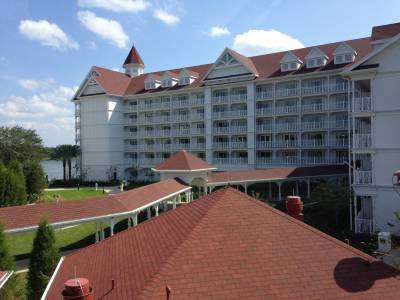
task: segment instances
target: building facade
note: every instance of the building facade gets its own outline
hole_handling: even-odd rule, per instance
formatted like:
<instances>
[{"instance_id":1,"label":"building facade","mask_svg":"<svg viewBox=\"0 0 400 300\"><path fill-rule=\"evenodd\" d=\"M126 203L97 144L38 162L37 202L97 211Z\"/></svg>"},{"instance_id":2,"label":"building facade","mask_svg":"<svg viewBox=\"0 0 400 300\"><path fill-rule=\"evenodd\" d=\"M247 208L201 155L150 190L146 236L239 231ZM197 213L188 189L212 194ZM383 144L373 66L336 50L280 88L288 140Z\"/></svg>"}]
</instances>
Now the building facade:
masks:
<instances>
[{"instance_id":1,"label":"building facade","mask_svg":"<svg viewBox=\"0 0 400 300\"><path fill-rule=\"evenodd\" d=\"M125 74L97 67L91 69L73 99L76 105L76 139L82 150L80 171L82 176L90 180L127 179L156 180L158 176L150 169L180 149L185 149L212 163L220 170L254 169L274 167L348 164L355 193L352 216L356 230L370 232L379 229L397 228L394 212L400 209L400 197L393 191L391 176L400 163L400 136L395 129L400 123L399 81L400 63L400 46L397 41L400 25L374 26L371 37L252 57L246 57L230 49L226 48L213 64L203 65L149 73L144 73L145 65L134 46L124 62ZM381 212L377 207L386 206ZM390 206L379 202L391 202ZM387 214L392 215L389 223Z\"/></svg>"}]
</instances>

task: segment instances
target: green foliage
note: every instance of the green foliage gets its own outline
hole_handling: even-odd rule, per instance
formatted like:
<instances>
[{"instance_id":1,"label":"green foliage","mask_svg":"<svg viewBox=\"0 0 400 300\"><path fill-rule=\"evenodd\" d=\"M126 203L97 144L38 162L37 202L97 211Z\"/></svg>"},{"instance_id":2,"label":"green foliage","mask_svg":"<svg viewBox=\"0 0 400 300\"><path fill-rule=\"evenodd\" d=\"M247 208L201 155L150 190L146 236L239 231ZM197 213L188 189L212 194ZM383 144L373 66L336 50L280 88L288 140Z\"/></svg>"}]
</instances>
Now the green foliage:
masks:
<instances>
[{"instance_id":1,"label":"green foliage","mask_svg":"<svg viewBox=\"0 0 400 300\"><path fill-rule=\"evenodd\" d=\"M37 161L33 161L28 164L24 168L26 184L26 190L29 196L29 201L37 200L39 196L42 192L46 185L45 175L41 165Z\"/></svg>"},{"instance_id":2,"label":"green foliage","mask_svg":"<svg viewBox=\"0 0 400 300\"><path fill-rule=\"evenodd\" d=\"M35 160L40 160L43 156L43 149L42 140L35 130L27 129L19 126L11 127L6 127L2 126L0 129L0 160L7 164L14 160L20 161L23 165L27 162Z\"/></svg>"},{"instance_id":3,"label":"green foliage","mask_svg":"<svg viewBox=\"0 0 400 300\"><path fill-rule=\"evenodd\" d=\"M8 167L5 172L3 172L4 177L5 183L3 198L0 199L0 206L8 206L24 204L26 202L27 198L25 179L22 169L21 164L17 161L13 160Z\"/></svg>"},{"instance_id":4,"label":"green foliage","mask_svg":"<svg viewBox=\"0 0 400 300\"><path fill-rule=\"evenodd\" d=\"M79 156L80 152L79 146L75 145L74 145L62 144L64 145L59 145L55 147L52 155L52 158L58 160L62 160L63 166L63 177L64 181L73 179L71 175L72 171L71 160L76 157ZM68 170L68 175L67 173Z\"/></svg>"},{"instance_id":5,"label":"green foliage","mask_svg":"<svg viewBox=\"0 0 400 300\"><path fill-rule=\"evenodd\" d=\"M311 202L305 206L305 213L306 222L309 223L315 227L330 234L336 234L348 230L349 226L349 204L350 192L347 185L338 185L331 182L324 182L317 186L313 191L311 195Z\"/></svg>"},{"instance_id":6,"label":"green foliage","mask_svg":"<svg viewBox=\"0 0 400 300\"><path fill-rule=\"evenodd\" d=\"M30 265L28 275L28 288L29 294L28 298L33 300L40 299L57 265L60 258L59 252L55 245L56 240L54 230L48 223L47 218L42 218L39 225L33 244L33 248L30 257Z\"/></svg>"}]
</instances>

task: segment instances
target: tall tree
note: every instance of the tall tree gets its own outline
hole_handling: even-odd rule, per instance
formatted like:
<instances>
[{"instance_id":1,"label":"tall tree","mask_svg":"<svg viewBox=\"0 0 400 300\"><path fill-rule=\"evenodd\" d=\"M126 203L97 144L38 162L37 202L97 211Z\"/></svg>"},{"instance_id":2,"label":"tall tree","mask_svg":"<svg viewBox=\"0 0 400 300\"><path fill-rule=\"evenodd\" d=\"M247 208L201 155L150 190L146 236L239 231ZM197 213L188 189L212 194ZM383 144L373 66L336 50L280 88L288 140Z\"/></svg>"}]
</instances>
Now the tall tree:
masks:
<instances>
[{"instance_id":1,"label":"tall tree","mask_svg":"<svg viewBox=\"0 0 400 300\"><path fill-rule=\"evenodd\" d=\"M0 158L6 165L13 160L17 160L24 164L29 161L42 159L43 155L43 149L42 140L35 130L30 129L26 129L22 127L18 126L12 127L6 127L2 126L0 129Z\"/></svg>"},{"instance_id":2,"label":"tall tree","mask_svg":"<svg viewBox=\"0 0 400 300\"><path fill-rule=\"evenodd\" d=\"M63 177L64 181L73 179L72 178L72 159L78 157L80 152L79 147L76 145L70 145L66 144L64 145L60 145L56 147L55 146L54 152L52 156L53 159L62 160L63 166ZM67 166L68 168L68 177L67 174Z\"/></svg>"},{"instance_id":3,"label":"tall tree","mask_svg":"<svg viewBox=\"0 0 400 300\"><path fill-rule=\"evenodd\" d=\"M56 240L54 230L48 222L46 218L42 218L39 223L39 225L33 244L33 248L30 257L30 265L28 275L28 298L33 300L40 299L56 267L60 258L59 252L55 245Z\"/></svg>"},{"instance_id":4,"label":"tall tree","mask_svg":"<svg viewBox=\"0 0 400 300\"><path fill-rule=\"evenodd\" d=\"M29 200L36 200L37 198L42 192L46 185L46 181L43 169L40 163L36 161L32 161L25 166L24 170L26 182L26 192L27 190Z\"/></svg>"},{"instance_id":5,"label":"tall tree","mask_svg":"<svg viewBox=\"0 0 400 300\"><path fill-rule=\"evenodd\" d=\"M6 172L5 177L6 182L4 191L4 195L3 199L0 199L2 205L8 206L24 204L27 199L25 178L23 173L21 164L17 161L13 160L9 165Z\"/></svg>"}]
</instances>

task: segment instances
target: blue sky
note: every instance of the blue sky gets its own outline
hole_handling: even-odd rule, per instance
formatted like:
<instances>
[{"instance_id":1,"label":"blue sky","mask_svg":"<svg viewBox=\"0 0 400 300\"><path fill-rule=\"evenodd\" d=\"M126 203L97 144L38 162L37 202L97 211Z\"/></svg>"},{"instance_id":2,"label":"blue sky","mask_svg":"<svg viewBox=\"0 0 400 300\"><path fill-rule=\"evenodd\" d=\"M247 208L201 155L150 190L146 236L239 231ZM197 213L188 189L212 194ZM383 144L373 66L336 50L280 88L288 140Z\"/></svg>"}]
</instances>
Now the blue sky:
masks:
<instances>
[{"instance_id":1,"label":"blue sky","mask_svg":"<svg viewBox=\"0 0 400 300\"><path fill-rule=\"evenodd\" d=\"M399 22L400 1L384 1L384 5L377 5L378 1L297 1L281 0L263 1L249 0L221 1L133 0L0 0L0 37L2 42L0 49L0 125L18 125L37 129L47 146L52 146L63 143L73 143L73 106L69 100L91 66L96 65L119 70L133 42L137 47L146 65L146 71L150 71L213 62L225 47L231 47L246 55L265 53L368 36L372 26Z\"/></svg>"}]
</instances>

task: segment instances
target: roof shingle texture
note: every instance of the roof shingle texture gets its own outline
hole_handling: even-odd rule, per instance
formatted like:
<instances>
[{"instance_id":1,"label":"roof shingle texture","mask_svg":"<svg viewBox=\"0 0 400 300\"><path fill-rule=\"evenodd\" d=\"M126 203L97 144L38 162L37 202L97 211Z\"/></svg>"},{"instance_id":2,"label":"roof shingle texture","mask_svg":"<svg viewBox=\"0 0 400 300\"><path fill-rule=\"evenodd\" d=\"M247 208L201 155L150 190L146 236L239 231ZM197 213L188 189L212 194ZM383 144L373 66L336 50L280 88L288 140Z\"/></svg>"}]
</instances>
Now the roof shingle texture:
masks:
<instances>
[{"instance_id":1,"label":"roof shingle texture","mask_svg":"<svg viewBox=\"0 0 400 300\"><path fill-rule=\"evenodd\" d=\"M169 179L117 194L108 196L80 200L66 201L7 207L0 208L0 220L5 221L5 229L12 229L36 226L42 216L47 216L50 223L78 220L86 218L103 216L117 213L128 212L144 206L188 187L188 186L176 179Z\"/></svg>"},{"instance_id":2,"label":"roof shingle texture","mask_svg":"<svg viewBox=\"0 0 400 300\"><path fill-rule=\"evenodd\" d=\"M399 33L400 33L400 23L392 23L394 24L389 24L380 26L376 26L372 28L371 40L374 41L392 38L393 37Z\"/></svg>"},{"instance_id":3,"label":"roof shingle texture","mask_svg":"<svg viewBox=\"0 0 400 300\"><path fill-rule=\"evenodd\" d=\"M337 240L330 237L295 219L232 188L223 188L200 199L142 223L136 227L117 234L99 243L78 251L66 257L53 282L46 299L59 299L65 281L76 276L89 278L93 289L95 299L113 300L136 299L166 299L166 284L171 288L170 299L345 299L400 299L400 283L398 279L400 272ZM111 279L115 279L115 287L111 290Z\"/></svg>"},{"instance_id":4,"label":"roof shingle texture","mask_svg":"<svg viewBox=\"0 0 400 300\"><path fill-rule=\"evenodd\" d=\"M137 64L144 65L144 63L138 52L134 46L133 45L129 53L124 62L124 65L129 64Z\"/></svg>"},{"instance_id":5,"label":"roof shingle texture","mask_svg":"<svg viewBox=\"0 0 400 300\"><path fill-rule=\"evenodd\" d=\"M179 150L173 155L164 161L154 167L155 170L160 171L176 170L179 171L191 171L209 169L214 169L215 167L211 164L190 153L185 150Z\"/></svg>"}]
</instances>

